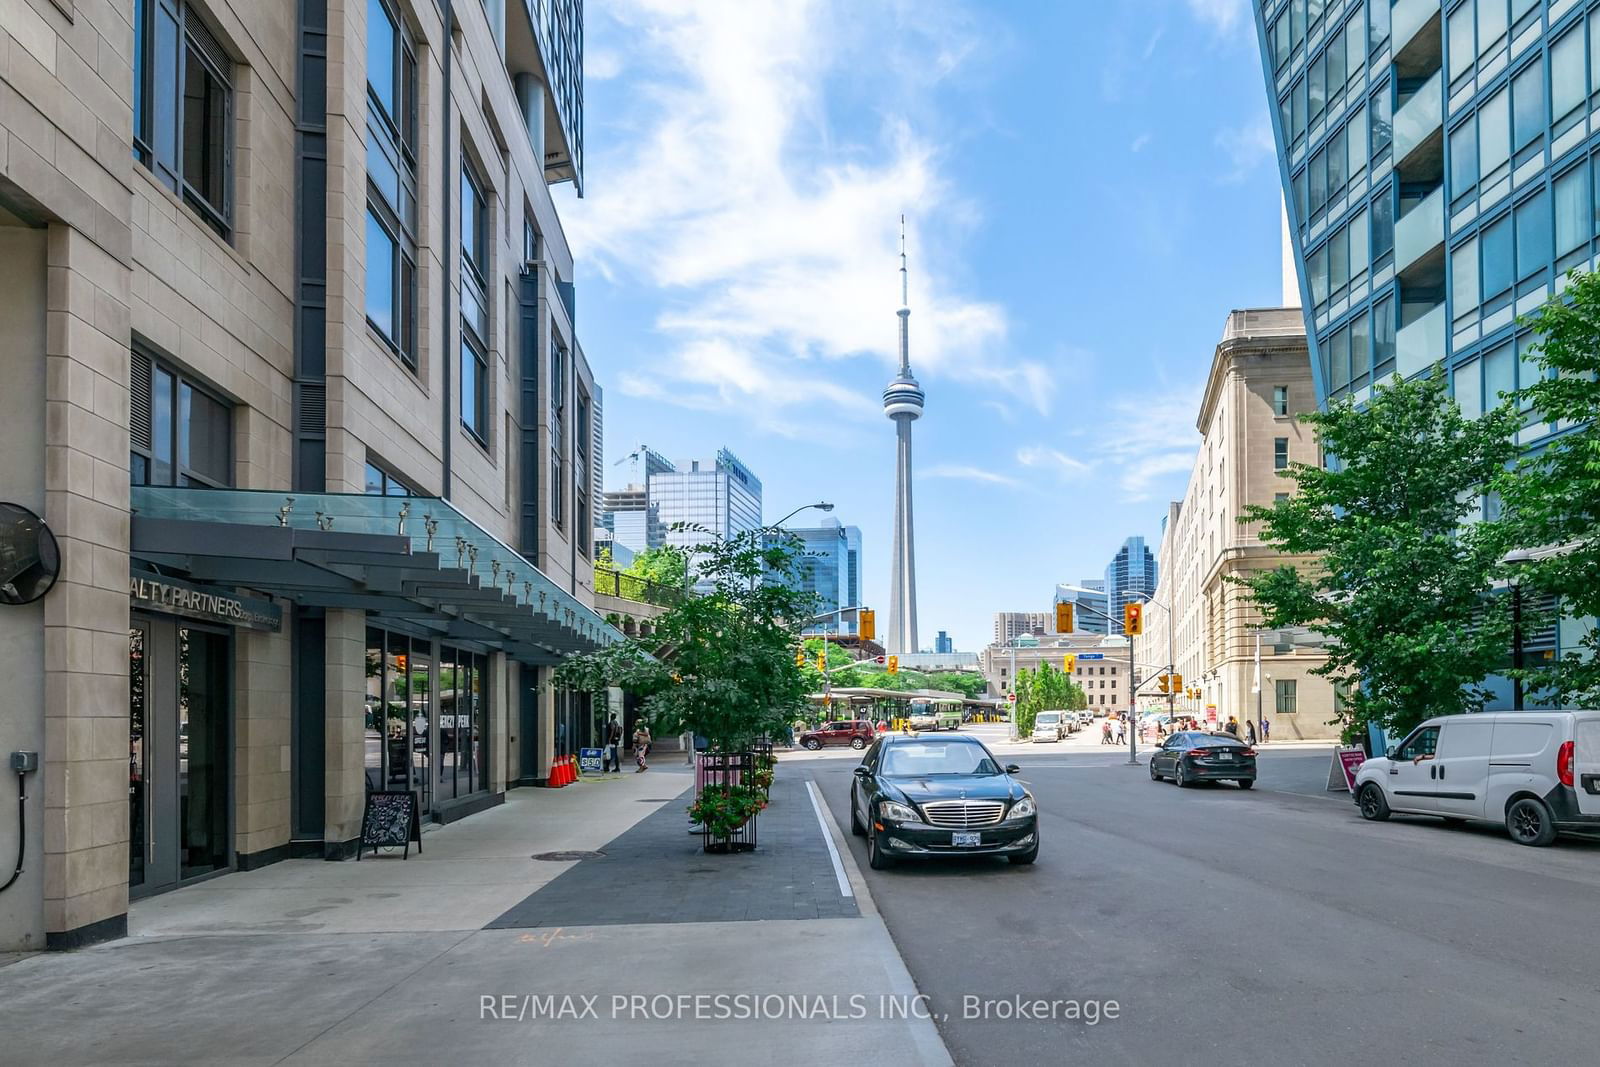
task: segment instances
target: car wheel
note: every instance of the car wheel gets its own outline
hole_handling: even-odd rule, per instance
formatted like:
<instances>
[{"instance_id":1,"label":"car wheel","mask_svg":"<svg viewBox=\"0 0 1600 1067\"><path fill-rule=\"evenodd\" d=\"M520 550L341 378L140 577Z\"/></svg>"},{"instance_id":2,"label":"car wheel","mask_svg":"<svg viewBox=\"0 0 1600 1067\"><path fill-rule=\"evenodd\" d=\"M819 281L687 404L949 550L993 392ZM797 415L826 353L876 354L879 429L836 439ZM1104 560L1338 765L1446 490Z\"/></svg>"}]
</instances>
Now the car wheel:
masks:
<instances>
[{"instance_id":1,"label":"car wheel","mask_svg":"<svg viewBox=\"0 0 1600 1067\"><path fill-rule=\"evenodd\" d=\"M866 831L860 819L853 795L852 796L850 810L850 817L851 831L854 836L861 837L866 835Z\"/></svg>"},{"instance_id":2,"label":"car wheel","mask_svg":"<svg viewBox=\"0 0 1600 1067\"><path fill-rule=\"evenodd\" d=\"M1379 821L1387 820L1390 816L1390 810L1381 788L1376 784L1370 782L1361 788L1358 800L1360 813L1366 820Z\"/></svg>"},{"instance_id":3,"label":"car wheel","mask_svg":"<svg viewBox=\"0 0 1600 1067\"><path fill-rule=\"evenodd\" d=\"M1156 765L1154 758L1151 758L1149 765L1149 773L1152 781L1162 781L1162 776L1157 772Z\"/></svg>"},{"instance_id":4,"label":"car wheel","mask_svg":"<svg viewBox=\"0 0 1600 1067\"><path fill-rule=\"evenodd\" d=\"M1192 784L1189 778L1186 770L1181 760L1177 763L1176 774L1174 781L1181 788L1189 788Z\"/></svg>"},{"instance_id":5,"label":"car wheel","mask_svg":"<svg viewBox=\"0 0 1600 1067\"><path fill-rule=\"evenodd\" d=\"M802 742L803 747L811 751L821 750L822 744L820 740L813 738Z\"/></svg>"},{"instance_id":6,"label":"car wheel","mask_svg":"<svg viewBox=\"0 0 1600 1067\"><path fill-rule=\"evenodd\" d=\"M866 740L860 737L855 737L850 742L850 747L856 750L863 750L866 746Z\"/></svg>"},{"instance_id":7,"label":"car wheel","mask_svg":"<svg viewBox=\"0 0 1600 1067\"><path fill-rule=\"evenodd\" d=\"M1520 844L1532 846L1548 846L1556 839L1556 830L1549 810L1541 800L1525 797L1512 805L1507 811L1506 824L1509 833L1513 840Z\"/></svg>"},{"instance_id":8,"label":"car wheel","mask_svg":"<svg viewBox=\"0 0 1600 1067\"><path fill-rule=\"evenodd\" d=\"M1241 779L1236 781L1239 788L1247 790L1253 788L1255 781L1254 779Z\"/></svg>"},{"instance_id":9,"label":"car wheel","mask_svg":"<svg viewBox=\"0 0 1600 1067\"><path fill-rule=\"evenodd\" d=\"M878 843L878 832L868 832L867 839L868 860L870 869L881 871L889 869L893 864L893 860L881 849Z\"/></svg>"}]
</instances>

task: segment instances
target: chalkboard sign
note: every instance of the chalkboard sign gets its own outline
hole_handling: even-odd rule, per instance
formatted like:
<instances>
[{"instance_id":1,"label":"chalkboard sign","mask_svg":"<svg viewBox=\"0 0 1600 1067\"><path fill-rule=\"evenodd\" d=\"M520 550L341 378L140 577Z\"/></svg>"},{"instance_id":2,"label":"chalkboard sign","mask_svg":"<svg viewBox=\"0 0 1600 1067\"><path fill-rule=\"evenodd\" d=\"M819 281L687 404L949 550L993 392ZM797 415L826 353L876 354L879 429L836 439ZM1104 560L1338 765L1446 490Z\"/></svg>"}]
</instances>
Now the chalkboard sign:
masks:
<instances>
[{"instance_id":1,"label":"chalkboard sign","mask_svg":"<svg viewBox=\"0 0 1600 1067\"><path fill-rule=\"evenodd\" d=\"M362 835L357 857L358 862L366 848L371 847L375 854L380 847L403 846L405 850L402 859L408 858L410 842L415 841L421 854L420 821L416 794L410 790L370 791L366 797Z\"/></svg>"}]
</instances>

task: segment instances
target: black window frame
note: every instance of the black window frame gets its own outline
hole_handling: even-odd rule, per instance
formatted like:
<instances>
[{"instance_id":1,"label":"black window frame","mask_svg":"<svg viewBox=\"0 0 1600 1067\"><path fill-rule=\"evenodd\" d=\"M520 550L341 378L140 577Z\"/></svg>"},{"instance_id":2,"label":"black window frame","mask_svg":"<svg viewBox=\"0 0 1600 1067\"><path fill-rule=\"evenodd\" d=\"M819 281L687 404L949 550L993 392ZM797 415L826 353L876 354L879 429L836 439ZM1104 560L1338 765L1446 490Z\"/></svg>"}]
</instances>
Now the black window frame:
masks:
<instances>
[{"instance_id":1,"label":"black window frame","mask_svg":"<svg viewBox=\"0 0 1600 1067\"><path fill-rule=\"evenodd\" d=\"M1274 437L1274 470L1287 470L1289 465L1289 437Z\"/></svg>"},{"instance_id":2,"label":"black window frame","mask_svg":"<svg viewBox=\"0 0 1600 1067\"><path fill-rule=\"evenodd\" d=\"M143 345L133 345L130 354L130 484L203 488L230 488L234 486L234 403ZM185 389L203 396L222 408L226 415L227 454L222 464L227 473L226 480L220 480L181 463L181 399ZM171 423L168 464L172 472L170 481L153 481L151 475L159 458L153 413L156 390L161 384L163 374L169 379ZM141 460L144 473L140 477Z\"/></svg>"},{"instance_id":3,"label":"black window frame","mask_svg":"<svg viewBox=\"0 0 1600 1067\"><path fill-rule=\"evenodd\" d=\"M554 527L564 528L564 469L566 366L568 351L552 334L550 356L550 383L549 430L551 449L550 517Z\"/></svg>"},{"instance_id":4,"label":"black window frame","mask_svg":"<svg viewBox=\"0 0 1600 1067\"><path fill-rule=\"evenodd\" d=\"M367 71L367 149L368 153L367 214L386 234L393 248L389 267L390 289L389 298L394 320L392 335L367 314L367 321L386 347L414 373L418 370L417 339L418 235L417 151L418 107L416 47L408 26L390 0L368 0L368 13L379 7L394 29L392 65L396 82L390 89L402 114L392 115L371 81L372 70ZM397 174L400 204L373 177L373 153L381 155L387 167ZM369 16L368 35L373 32Z\"/></svg>"},{"instance_id":5,"label":"black window frame","mask_svg":"<svg viewBox=\"0 0 1600 1067\"><path fill-rule=\"evenodd\" d=\"M407 498L423 495L408 482L394 474L380 464L368 459L364 465L363 494ZM376 474L379 488L375 493L371 487Z\"/></svg>"},{"instance_id":6,"label":"black window frame","mask_svg":"<svg viewBox=\"0 0 1600 1067\"><path fill-rule=\"evenodd\" d=\"M486 447L489 440L489 387L490 365L488 344L491 331L488 283L489 269L489 212L485 183L479 178L469 160L464 158L461 170L462 193L471 192L473 201L469 220L465 195L460 197L462 217L460 221L461 343L460 378L461 382L460 415L462 425L475 440ZM474 362L472 389L467 388L468 360ZM473 303L469 312L469 296Z\"/></svg>"},{"instance_id":7,"label":"black window frame","mask_svg":"<svg viewBox=\"0 0 1600 1067\"><path fill-rule=\"evenodd\" d=\"M186 0L135 0L133 11L135 42L133 61L134 102L133 155L162 184L166 186L226 242L233 239L235 116L234 62L196 5ZM190 57L219 82L223 90L223 143L220 147L220 185L223 203L215 204L188 180L184 141L186 93ZM158 26L167 18L175 35L171 87L157 86ZM157 130L157 90L172 92L171 131ZM164 131L171 137L170 149L159 148Z\"/></svg>"}]
</instances>

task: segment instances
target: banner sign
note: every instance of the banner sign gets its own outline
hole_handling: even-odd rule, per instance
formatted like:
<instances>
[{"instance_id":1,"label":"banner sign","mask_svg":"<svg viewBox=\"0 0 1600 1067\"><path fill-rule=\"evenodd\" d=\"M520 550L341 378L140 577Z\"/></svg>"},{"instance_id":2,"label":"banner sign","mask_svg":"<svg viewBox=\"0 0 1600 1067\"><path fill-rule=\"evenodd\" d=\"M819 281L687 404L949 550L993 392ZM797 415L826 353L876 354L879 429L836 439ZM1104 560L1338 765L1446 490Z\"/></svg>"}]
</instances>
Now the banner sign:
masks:
<instances>
[{"instance_id":1,"label":"banner sign","mask_svg":"<svg viewBox=\"0 0 1600 1067\"><path fill-rule=\"evenodd\" d=\"M579 753L579 763L580 771L586 773L601 773L604 759L604 750L600 748L580 748Z\"/></svg>"},{"instance_id":2,"label":"banner sign","mask_svg":"<svg viewBox=\"0 0 1600 1067\"><path fill-rule=\"evenodd\" d=\"M203 621L277 633L282 627L282 610L270 601L249 597L219 589L199 586L171 578L138 574L130 577L130 596L133 606Z\"/></svg>"},{"instance_id":3,"label":"banner sign","mask_svg":"<svg viewBox=\"0 0 1600 1067\"><path fill-rule=\"evenodd\" d=\"M1329 791L1337 790L1342 784L1350 793L1354 794L1357 772L1366 759L1365 750L1358 748L1340 748L1335 750L1330 768L1327 787Z\"/></svg>"}]
</instances>

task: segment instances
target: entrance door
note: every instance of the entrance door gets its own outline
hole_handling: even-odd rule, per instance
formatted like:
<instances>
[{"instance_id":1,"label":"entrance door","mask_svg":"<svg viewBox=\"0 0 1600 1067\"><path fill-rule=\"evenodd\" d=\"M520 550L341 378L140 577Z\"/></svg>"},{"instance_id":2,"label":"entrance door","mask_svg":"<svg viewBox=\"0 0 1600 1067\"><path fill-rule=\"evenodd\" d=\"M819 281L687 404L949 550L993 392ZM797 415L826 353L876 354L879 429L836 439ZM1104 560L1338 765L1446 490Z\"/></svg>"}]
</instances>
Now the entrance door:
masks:
<instances>
[{"instance_id":1,"label":"entrance door","mask_svg":"<svg viewBox=\"0 0 1600 1067\"><path fill-rule=\"evenodd\" d=\"M154 618L136 620L130 629L130 888L140 893L153 892L228 866L231 861L231 640L227 633L177 624L174 620Z\"/></svg>"}]
</instances>

